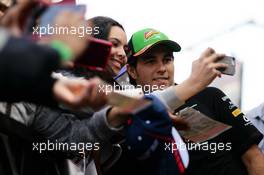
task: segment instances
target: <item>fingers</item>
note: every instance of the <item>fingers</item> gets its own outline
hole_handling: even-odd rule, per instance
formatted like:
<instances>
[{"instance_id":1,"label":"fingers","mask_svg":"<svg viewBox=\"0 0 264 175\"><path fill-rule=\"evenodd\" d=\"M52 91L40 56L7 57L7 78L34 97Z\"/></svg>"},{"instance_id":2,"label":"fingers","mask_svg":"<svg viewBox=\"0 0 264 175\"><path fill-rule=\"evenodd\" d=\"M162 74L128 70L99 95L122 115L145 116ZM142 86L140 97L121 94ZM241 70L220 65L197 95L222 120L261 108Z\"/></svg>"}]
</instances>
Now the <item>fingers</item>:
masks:
<instances>
[{"instance_id":1,"label":"fingers","mask_svg":"<svg viewBox=\"0 0 264 175\"><path fill-rule=\"evenodd\" d=\"M126 112L126 111L119 107L113 107L111 108L110 109L110 110L107 115L107 120L110 125L110 126L115 127L121 127L119 126L125 124L130 116L130 114Z\"/></svg>"},{"instance_id":2,"label":"fingers","mask_svg":"<svg viewBox=\"0 0 264 175\"><path fill-rule=\"evenodd\" d=\"M200 60L204 62L204 64L210 64L208 63L218 62L216 61L220 60L225 57L225 54L219 54L215 52L216 51L211 48L207 48L201 55L199 59Z\"/></svg>"},{"instance_id":3,"label":"fingers","mask_svg":"<svg viewBox=\"0 0 264 175\"><path fill-rule=\"evenodd\" d=\"M201 58L207 57L215 53L215 50L209 47L210 48L208 48L204 51L202 53L200 57Z\"/></svg>"},{"instance_id":4,"label":"fingers","mask_svg":"<svg viewBox=\"0 0 264 175\"><path fill-rule=\"evenodd\" d=\"M74 63L71 61L66 61L68 62L63 62L62 67L63 68L69 69L73 69L74 67Z\"/></svg>"},{"instance_id":5,"label":"fingers","mask_svg":"<svg viewBox=\"0 0 264 175\"><path fill-rule=\"evenodd\" d=\"M107 103L107 99L106 94L105 92L100 90L99 87L99 85L103 82L98 78L95 78L91 79L89 83L90 83L90 87L92 90L90 96L91 103L93 103L93 108L97 110L98 109L99 109Z\"/></svg>"},{"instance_id":6,"label":"fingers","mask_svg":"<svg viewBox=\"0 0 264 175\"><path fill-rule=\"evenodd\" d=\"M91 107L96 110L99 109L105 105L107 101L105 93L103 93L98 90L98 86L101 81L99 78L95 78L88 81L86 80L79 80L81 79L75 80L70 80L64 81L64 87L60 88L63 90L64 94L58 94L60 95L60 99L64 100L63 102L73 108L78 108L87 106Z\"/></svg>"},{"instance_id":7,"label":"fingers","mask_svg":"<svg viewBox=\"0 0 264 175\"><path fill-rule=\"evenodd\" d=\"M76 101L76 96L74 94L71 90L69 90L68 86L65 85L65 81L63 80L58 80L54 85L53 90L54 96L57 100L58 101L64 104L73 108L77 107L75 106L77 99Z\"/></svg>"},{"instance_id":8,"label":"fingers","mask_svg":"<svg viewBox=\"0 0 264 175\"><path fill-rule=\"evenodd\" d=\"M32 1L26 0L24 1L18 2L18 3L7 10L6 13L1 20L1 25L9 29L12 34L16 36L21 36L23 31L24 25L31 12L31 11L36 4L37 4L36 1Z\"/></svg>"},{"instance_id":9,"label":"fingers","mask_svg":"<svg viewBox=\"0 0 264 175\"><path fill-rule=\"evenodd\" d=\"M54 22L59 26L71 27L75 27L84 26L84 20L83 16L79 13L68 11L65 10L65 11L60 12L55 19L55 21Z\"/></svg>"},{"instance_id":10,"label":"fingers","mask_svg":"<svg viewBox=\"0 0 264 175\"><path fill-rule=\"evenodd\" d=\"M169 114L168 112L170 118L172 122L174 127L179 130L188 130L190 127L187 122L182 119L178 116L174 115L169 112Z\"/></svg>"},{"instance_id":11,"label":"fingers","mask_svg":"<svg viewBox=\"0 0 264 175\"><path fill-rule=\"evenodd\" d=\"M226 56L225 54L221 54L215 53L215 51L213 49L209 48L204 51L199 59L200 62L203 62L200 64L202 64L206 67L210 69L227 68L228 65L223 63L218 63L216 62L222 59Z\"/></svg>"},{"instance_id":12,"label":"fingers","mask_svg":"<svg viewBox=\"0 0 264 175\"><path fill-rule=\"evenodd\" d=\"M76 80L64 79L60 79L54 84L53 91L55 98L60 102L72 108L77 108L82 106L83 104L82 100L85 92L84 90L87 85L87 82L82 80Z\"/></svg>"},{"instance_id":13,"label":"fingers","mask_svg":"<svg viewBox=\"0 0 264 175\"><path fill-rule=\"evenodd\" d=\"M219 60L223 59L225 56L225 54L222 54L214 53L209 56L205 58L209 63L216 62Z\"/></svg>"},{"instance_id":14,"label":"fingers","mask_svg":"<svg viewBox=\"0 0 264 175\"><path fill-rule=\"evenodd\" d=\"M212 48L207 48L201 55L199 59L195 60L192 65L192 72L189 79L192 83L191 84L196 87L197 91L201 90L208 86L216 77L221 77L222 73L221 72L222 69L226 69L228 66L227 64L221 63L217 61L220 60L224 58L225 56L225 54L219 54L215 52Z\"/></svg>"},{"instance_id":15,"label":"fingers","mask_svg":"<svg viewBox=\"0 0 264 175\"><path fill-rule=\"evenodd\" d=\"M204 62L204 64L207 64L217 62L219 60L223 59L226 55L224 54L220 54L215 52L215 50L211 48L207 48L201 55L199 59L200 60Z\"/></svg>"},{"instance_id":16,"label":"fingers","mask_svg":"<svg viewBox=\"0 0 264 175\"><path fill-rule=\"evenodd\" d=\"M221 78L222 72L220 70L220 69L224 70L224 69L228 68L228 64L222 63L212 63L212 66L214 70L213 70L219 78L220 76Z\"/></svg>"},{"instance_id":17,"label":"fingers","mask_svg":"<svg viewBox=\"0 0 264 175\"><path fill-rule=\"evenodd\" d=\"M73 58L71 59L77 59L84 51L87 47L89 43L87 38L86 36L86 32L84 32L81 36L79 32L71 32L65 34L55 33L55 34L51 36L51 38L50 43L54 40L62 41L64 43L70 48L73 54ZM82 28L86 27L86 26L83 15L80 13L73 12L67 11L61 11L57 16L54 21L54 23L58 26L60 26L65 27L70 29L75 28L76 30L82 27Z\"/></svg>"}]
</instances>

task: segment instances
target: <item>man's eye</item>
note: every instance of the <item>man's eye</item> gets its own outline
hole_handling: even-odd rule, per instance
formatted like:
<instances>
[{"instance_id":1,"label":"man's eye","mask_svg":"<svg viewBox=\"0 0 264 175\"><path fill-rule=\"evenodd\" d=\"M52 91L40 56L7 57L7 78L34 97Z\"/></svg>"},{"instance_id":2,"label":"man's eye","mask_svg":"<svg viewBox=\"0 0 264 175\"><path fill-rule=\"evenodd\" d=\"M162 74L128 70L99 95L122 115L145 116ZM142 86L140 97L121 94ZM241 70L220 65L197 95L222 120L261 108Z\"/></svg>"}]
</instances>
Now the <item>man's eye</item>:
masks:
<instances>
[{"instance_id":1,"label":"man's eye","mask_svg":"<svg viewBox=\"0 0 264 175\"><path fill-rule=\"evenodd\" d=\"M164 58L164 62L167 63L171 62L172 60L173 62L173 57L171 56L166 56L168 57Z\"/></svg>"},{"instance_id":2,"label":"man's eye","mask_svg":"<svg viewBox=\"0 0 264 175\"><path fill-rule=\"evenodd\" d=\"M118 47L118 43L116 42L112 42L113 47Z\"/></svg>"},{"instance_id":3,"label":"man's eye","mask_svg":"<svg viewBox=\"0 0 264 175\"><path fill-rule=\"evenodd\" d=\"M128 46L124 46L123 48L126 54L128 54L130 50L129 50Z\"/></svg>"},{"instance_id":4,"label":"man's eye","mask_svg":"<svg viewBox=\"0 0 264 175\"><path fill-rule=\"evenodd\" d=\"M149 59L144 62L147 64L154 64L155 62L155 60Z\"/></svg>"}]
</instances>

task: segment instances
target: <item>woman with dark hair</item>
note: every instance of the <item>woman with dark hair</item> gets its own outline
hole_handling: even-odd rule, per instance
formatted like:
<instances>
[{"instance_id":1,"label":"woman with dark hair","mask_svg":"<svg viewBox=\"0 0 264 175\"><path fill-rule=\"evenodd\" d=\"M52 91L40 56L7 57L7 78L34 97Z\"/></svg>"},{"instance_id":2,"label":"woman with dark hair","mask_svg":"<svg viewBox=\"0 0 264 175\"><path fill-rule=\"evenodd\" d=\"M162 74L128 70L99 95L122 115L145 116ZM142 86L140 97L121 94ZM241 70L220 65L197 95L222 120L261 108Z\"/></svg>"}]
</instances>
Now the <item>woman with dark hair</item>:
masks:
<instances>
[{"instance_id":1,"label":"woman with dark hair","mask_svg":"<svg viewBox=\"0 0 264 175\"><path fill-rule=\"evenodd\" d=\"M126 52L127 48L127 37L124 29L122 25L113 19L108 17L99 16L91 18L91 19L87 20L93 24L93 26L98 28L99 32L95 33L92 34L93 37L100 39L106 40L111 42L113 46L112 47L109 61L106 68L107 73L108 73L113 77L115 77L121 69L127 62Z\"/></svg>"},{"instance_id":2,"label":"woman with dark hair","mask_svg":"<svg viewBox=\"0 0 264 175\"><path fill-rule=\"evenodd\" d=\"M94 27L92 28L97 28L97 32L92 33L92 36L95 38L104 40L108 41L112 43L111 53L110 54L110 58L106 66L106 72L88 70L87 68L83 67L75 67L74 69L70 68L70 69L57 70L57 72L59 72L68 77L82 77L88 79L89 79L96 76L99 77L105 81L110 84L113 84L115 78L118 74L122 67L124 67L127 62L126 51L128 47L127 44L127 37L124 29L122 25L113 19L109 17L101 16L97 16L92 18L87 21L89 26L90 25Z\"/></svg>"},{"instance_id":3,"label":"woman with dark hair","mask_svg":"<svg viewBox=\"0 0 264 175\"><path fill-rule=\"evenodd\" d=\"M94 38L105 40L111 42L112 46L111 50L110 57L106 66L106 71L98 71L90 70L84 67L66 68L59 70L55 71L69 77L82 77L86 79L89 79L93 77L99 77L109 84L114 84L115 78L118 74L122 67L124 67L127 62L126 51L128 47L127 44L127 37L124 29L122 25L113 19L108 17L102 16L97 16L92 18L87 21L89 26L93 26L98 32L91 33Z\"/></svg>"}]
</instances>

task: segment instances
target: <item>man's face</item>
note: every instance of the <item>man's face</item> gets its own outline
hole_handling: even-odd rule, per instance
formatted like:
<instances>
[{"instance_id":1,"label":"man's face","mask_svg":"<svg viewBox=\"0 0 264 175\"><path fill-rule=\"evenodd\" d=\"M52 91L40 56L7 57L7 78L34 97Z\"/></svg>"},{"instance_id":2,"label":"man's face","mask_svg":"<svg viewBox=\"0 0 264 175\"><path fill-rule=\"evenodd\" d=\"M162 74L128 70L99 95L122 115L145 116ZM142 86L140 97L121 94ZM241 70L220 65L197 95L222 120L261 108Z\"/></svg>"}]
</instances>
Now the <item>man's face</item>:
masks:
<instances>
[{"instance_id":1,"label":"man's face","mask_svg":"<svg viewBox=\"0 0 264 175\"><path fill-rule=\"evenodd\" d=\"M165 46L161 45L157 45L151 49L146 53L142 56L138 57L137 64L135 68L131 66L128 66L128 71L130 75L134 78L137 84L142 86L149 85L153 88L153 85L164 88L173 85L174 81L174 64L173 53L170 49Z\"/></svg>"}]
</instances>

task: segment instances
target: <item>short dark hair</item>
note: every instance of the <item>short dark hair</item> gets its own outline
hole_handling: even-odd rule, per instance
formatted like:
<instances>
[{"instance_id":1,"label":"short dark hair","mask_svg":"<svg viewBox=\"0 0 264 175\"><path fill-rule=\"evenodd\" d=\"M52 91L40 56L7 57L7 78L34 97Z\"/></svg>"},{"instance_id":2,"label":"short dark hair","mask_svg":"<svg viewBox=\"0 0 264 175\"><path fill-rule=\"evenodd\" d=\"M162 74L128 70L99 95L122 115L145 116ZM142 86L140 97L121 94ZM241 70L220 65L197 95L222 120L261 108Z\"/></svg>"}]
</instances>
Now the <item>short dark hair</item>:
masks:
<instances>
[{"instance_id":1,"label":"short dark hair","mask_svg":"<svg viewBox=\"0 0 264 175\"><path fill-rule=\"evenodd\" d=\"M130 56L129 60L130 59L131 60L127 62L129 63L127 63L129 66L134 68L135 69L136 69L137 63L138 58L136 57ZM130 84L134 85L135 87L137 85L136 80L133 78L132 77L128 72L129 80Z\"/></svg>"},{"instance_id":2,"label":"short dark hair","mask_svg":"<svg viewBox=\"0 0 264 175\"><path fill-rule=\"evenodd\" d=\"M111 27L116 26L120 27L123 31L125 31L122 25L113 19L109 17L101 16L97 16L88 20L90 23L91 21L94 27L99 27L99 32L98 34L94 34L93 32L92 36L99 39L107 40L111 29Z\"/></svg>"}]
</instances>

